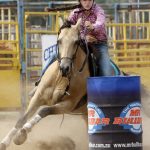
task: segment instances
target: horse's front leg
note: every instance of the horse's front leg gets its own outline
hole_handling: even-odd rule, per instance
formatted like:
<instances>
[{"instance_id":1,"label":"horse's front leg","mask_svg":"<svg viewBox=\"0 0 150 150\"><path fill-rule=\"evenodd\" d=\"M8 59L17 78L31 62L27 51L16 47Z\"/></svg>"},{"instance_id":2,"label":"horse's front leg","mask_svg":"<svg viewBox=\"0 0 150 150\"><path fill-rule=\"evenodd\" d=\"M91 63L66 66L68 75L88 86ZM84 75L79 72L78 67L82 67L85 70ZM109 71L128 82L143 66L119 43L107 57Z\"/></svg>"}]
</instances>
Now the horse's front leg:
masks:
<instances>
[{"instance_id":1,"label":"horse's front leg","mask_svg":"<svg viewBox=\"0 0 150 150\"><path fill-rule=\"evenodd\" d=\"M37 97L33 97L33 98L30 103L28 109L24 115L18 120L16 124L4 138L1 142L0 145L0 150L6 150L6 149L10 144L10 143L15 135L18 134L16 133L20 131L18 130L21 129L26 122L28 118L30 118L37 110L41 104L40 101L39 103ZM23 137L23 139L20 138L20 140L24 140L24 138L25 138L27 137Z\"/></svg>"},{"instance_id":2,"label":"horse's front leg","mask_svg":"<svg viewBox=\"0 0 150 150\"><path fill-rule=\"evenodd\" d=\"M15 144L18 144L19 145L24 143L27 137L27 135L30 131L31 133L31 131L34 126L35 125L43 118L44 118L49 115L56 114L68 113L69 112L73 109L74 105L74 103L68 100L69 101L64 101L52 106L46 106L40 109L38 113L28 122L26 123L20 131L19 133L14 140Z\"/></svg>"},{"instance_id":3,"label":"horse's front leg","mask_svg":"<svg viewBox=\"0 0 150 150\"><path fill-rule=\"evenodd\" d=\"M6 148L10 145L10 141L11 142L13 138L16 134L26 121L27 119L27 115L29 114L24 114L23 117L18 120L16 124L9 132L4 138L1 142L0 145L0 150L6 150Z\"/></svg>"}]
</instances>

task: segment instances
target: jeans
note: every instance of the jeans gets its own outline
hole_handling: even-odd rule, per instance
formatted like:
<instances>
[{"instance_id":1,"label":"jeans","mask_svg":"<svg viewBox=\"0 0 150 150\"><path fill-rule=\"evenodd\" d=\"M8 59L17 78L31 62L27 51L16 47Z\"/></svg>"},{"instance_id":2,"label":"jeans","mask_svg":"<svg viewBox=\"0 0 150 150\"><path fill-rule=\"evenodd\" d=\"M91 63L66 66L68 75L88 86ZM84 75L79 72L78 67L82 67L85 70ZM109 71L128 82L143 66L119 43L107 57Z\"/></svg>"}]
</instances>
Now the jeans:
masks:
<instances>
[{"instance_id":1,"label":"jeans","mask_svg":"<svg viewBox=\"0 0 150 150\"><path fill-rule=\"evenodd\" d=\"M91 44L92 49L94 57L96 58L96 64L98 68L98 71L97 76L111 76L111 69L110 60L108 52L108 46L106 42L101 42L103 43L98 43L94 44L96 43Z\"/></svg>"}]
</instances>

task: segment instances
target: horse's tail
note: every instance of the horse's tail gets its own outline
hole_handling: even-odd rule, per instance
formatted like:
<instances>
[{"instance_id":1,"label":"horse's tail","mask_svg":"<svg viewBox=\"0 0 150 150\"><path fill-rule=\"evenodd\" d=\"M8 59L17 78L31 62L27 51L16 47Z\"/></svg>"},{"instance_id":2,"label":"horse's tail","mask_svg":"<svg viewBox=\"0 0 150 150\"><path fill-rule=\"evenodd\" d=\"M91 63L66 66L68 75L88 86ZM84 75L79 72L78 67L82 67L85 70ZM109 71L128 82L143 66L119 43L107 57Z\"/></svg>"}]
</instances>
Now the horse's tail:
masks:
<instances>
[{"instance_id":1,"label":"horse's tail","mask_svg":"<svg viewBox=\"0 0 150 150\"><path fill-rule=\"evenodd\" d=\"M122 73L117 65L110 59L111 66L114 74L116 76L117 75L121 75Z\"/></svg>"},{"instance_id":2,"label":"horse's tail","mask_svg":"<svg viewBox=\"0 0 150 150\"><path fill-rule=\"evenodd\" d=\"M117 76L118 75L129 76L129 74L125 72L120 70L118 66L110 59L111 66L114 74L113 75Z\"/></svg>"}]
</instances>

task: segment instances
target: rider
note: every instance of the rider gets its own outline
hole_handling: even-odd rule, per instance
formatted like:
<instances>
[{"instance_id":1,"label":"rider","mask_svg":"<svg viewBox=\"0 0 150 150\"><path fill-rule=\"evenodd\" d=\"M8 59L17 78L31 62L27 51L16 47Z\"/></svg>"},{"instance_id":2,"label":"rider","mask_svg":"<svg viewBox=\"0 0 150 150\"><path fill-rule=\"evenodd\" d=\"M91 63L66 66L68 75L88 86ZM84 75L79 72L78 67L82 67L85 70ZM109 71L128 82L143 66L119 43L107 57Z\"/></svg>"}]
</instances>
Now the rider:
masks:
<instances>
[{"instance_id":1,"label":"rider","mask_svg":"<svg viewBox=\"0 0 150 150\"><path fill-rule=\"evenodd\" d=\"M81 39L84 39L85 36L87 42L90 43L91 47L92 47L93 53L96 59L96 63L98 67L98 76L110 76L111 74L110 63L108 51L107 39L107 35L105 25L105 17L104 10L93 1L95 0L79 0L79 8L74 9L70 14L67 20L72 24L76 24L77 20L80 18L82 18L82 20L80 32Z\"/></svg>"}]
</instances>

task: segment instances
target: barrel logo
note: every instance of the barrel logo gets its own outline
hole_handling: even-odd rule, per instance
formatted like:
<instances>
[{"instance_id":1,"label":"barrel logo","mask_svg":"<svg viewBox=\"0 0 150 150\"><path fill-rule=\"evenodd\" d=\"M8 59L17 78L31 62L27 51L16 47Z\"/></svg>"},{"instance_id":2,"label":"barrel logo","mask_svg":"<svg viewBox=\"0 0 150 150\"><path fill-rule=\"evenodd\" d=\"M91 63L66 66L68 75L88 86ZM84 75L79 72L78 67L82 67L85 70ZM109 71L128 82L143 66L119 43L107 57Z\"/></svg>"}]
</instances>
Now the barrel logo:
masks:
<instances>
[{"instance_id":1,"label":"barrel logo","mask_svg":"<svg viewBox=\"0 0 150 150\"><path fill-rule=\"evenodd\" d=\"M101 109L95 104L91 102L89 102L88 105L88 133L97 133L102 130L102 127L108 125L110 121L110 120L109 118L105 118L105 116Z\"/></svg>"},{"instance_id":2,"label":"barrel logo","mask_svg":"<svg viewBox=\"0 0 150 150\"><path fill-rule=\"evenodd\" d=\"M117 124L123 126L124 129L127 129L131 131L132 133L137 134L141 133L142 131L142 124L141 109L141 104L138 102L134 102L126 106L123 110L120 115L120 117L116 117L114 120L114 123L112 124Z\"/></svg>"}]
</instances>

